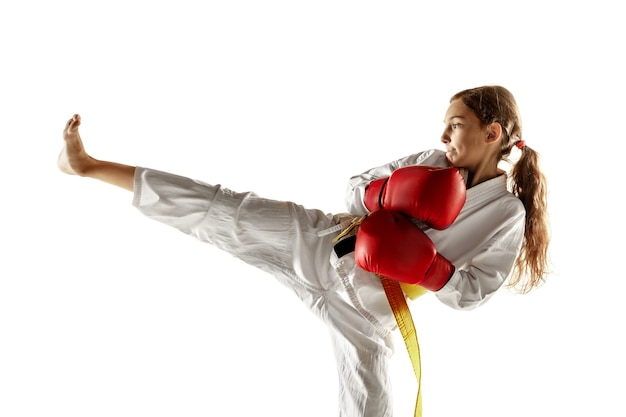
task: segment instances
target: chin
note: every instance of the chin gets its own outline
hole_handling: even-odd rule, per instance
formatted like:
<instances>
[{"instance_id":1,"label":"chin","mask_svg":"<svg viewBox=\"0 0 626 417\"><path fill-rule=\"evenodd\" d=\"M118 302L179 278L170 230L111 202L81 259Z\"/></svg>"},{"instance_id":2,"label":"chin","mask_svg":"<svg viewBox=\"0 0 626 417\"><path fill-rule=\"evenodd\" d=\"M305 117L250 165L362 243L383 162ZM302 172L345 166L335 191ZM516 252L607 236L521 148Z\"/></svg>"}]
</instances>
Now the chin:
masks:
<instances>
[{"instance_id":1,"label":"chin","mask_svg":"<svg viewBox=\"0 0 626 417\"><path fill-rule=\"evenodd\" d=\"M454 155L452 151L447 151L445 154L445 156L450 166L457 167L457 164L456 166Z\"/></svg>"}]
</instances>

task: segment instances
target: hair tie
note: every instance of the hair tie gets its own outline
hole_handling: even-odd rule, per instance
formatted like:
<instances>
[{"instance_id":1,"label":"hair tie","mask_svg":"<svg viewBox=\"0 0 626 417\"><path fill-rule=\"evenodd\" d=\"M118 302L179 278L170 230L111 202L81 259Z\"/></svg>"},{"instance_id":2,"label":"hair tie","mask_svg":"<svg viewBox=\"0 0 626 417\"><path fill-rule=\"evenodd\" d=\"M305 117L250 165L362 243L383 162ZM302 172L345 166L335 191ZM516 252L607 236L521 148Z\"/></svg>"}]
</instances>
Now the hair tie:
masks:
<instances>
[{"instance_id":1,"label":"hair tie","mask_svg":"<svg viewBox=\"0 0 626 417\"><path fill-rule=\"evenodd\" d=\"M525 145L525 141L524 140L520 140L514 144L516 145L515 146L519 149L521 150Z\"/></svg>"}]
</instances>

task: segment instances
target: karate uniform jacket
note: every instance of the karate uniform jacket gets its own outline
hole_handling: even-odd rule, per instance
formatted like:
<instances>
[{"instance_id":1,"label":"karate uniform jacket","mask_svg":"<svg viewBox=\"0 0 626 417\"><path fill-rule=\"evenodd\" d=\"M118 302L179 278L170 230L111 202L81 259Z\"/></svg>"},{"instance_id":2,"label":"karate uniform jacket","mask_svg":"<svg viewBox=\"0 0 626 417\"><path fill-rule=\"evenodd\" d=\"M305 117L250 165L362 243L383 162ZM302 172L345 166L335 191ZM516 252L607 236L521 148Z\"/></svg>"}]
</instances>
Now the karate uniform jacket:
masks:
<instances>
[{"instance_id":1,"label":"karate uniform jacket","mask_svg":"<svg viewBox=\"0 0 626 417\"><path fill-rule=\"evenodd\" d=\"M509 275L520 250L524 235L525 221L525 210L521 201L507 189L507 175L503 174L468 189L465 205L454 223L445 230L435 230L420 222L416 222L432 240L439 253L449 260L455 267L455 272L445 286L435 293L440 301L455 309L473 309L487 301L502 285ZM419 165L442 167L450 166L442 150L430 150L408 156L382 166L371 169L350 179L346 194L346 204L349 212L356 215L365 215L368 211L363 202L365 188L372 180L389 176L393 171L404 166Z\"/></svg>"}]
</instances>

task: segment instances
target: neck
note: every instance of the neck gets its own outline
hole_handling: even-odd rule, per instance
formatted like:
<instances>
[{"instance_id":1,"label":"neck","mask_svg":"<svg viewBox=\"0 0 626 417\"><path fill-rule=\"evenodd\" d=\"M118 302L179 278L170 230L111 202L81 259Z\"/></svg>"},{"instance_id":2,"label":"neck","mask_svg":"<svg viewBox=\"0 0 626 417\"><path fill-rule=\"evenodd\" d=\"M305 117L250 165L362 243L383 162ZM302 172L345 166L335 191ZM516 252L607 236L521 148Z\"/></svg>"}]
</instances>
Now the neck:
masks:
<instances>
[{"instance_id":1,"label":"neck","mask_svg":"<svg viewBox=\"0 0 626 417\"><path fill-rule=\"evenodd\" d=\"M504 173L504 171L496 167L493 169L486 170L484 169L479 169L472 171L468 171L467 187L468 189L483 182L487 181L496 177Z\"/></svg>"}]
</instances>

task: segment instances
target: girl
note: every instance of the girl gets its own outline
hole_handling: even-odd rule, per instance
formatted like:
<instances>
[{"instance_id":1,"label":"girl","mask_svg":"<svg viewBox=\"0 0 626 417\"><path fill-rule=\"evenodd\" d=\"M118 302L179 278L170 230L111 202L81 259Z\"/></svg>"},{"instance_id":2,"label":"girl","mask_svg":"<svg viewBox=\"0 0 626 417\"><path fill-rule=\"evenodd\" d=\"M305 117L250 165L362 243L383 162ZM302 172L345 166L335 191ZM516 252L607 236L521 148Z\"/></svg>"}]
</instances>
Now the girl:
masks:
<instances>
[{"instance_id":1,"label":"girl","mask_svg":"<svg viewBox=\"0 0 626 417\"><path fill-rule=\"evenodd\" d=\"M445 127L441 138L446 150L429 150L408 156L351 178L347 193L348 213L328 214L292 203L264 199L252 193L237 193L222 187L151 169L98 160L86 153L79 135L80 115L75 115L67 122L64 132L65 147L59 156L59 168L65 173L98 179L134 192L133 205L145 215L218 247L246 262L270 273L287 286L317 315L327 324L336 356L340 381L339 403L341 416L392 416L392 408L388 364L392 352L391 333L398 327L378 273L402 282L405 297L410 301L426 286L445 304L455 309L473 309L487 301L511 275L509 284L524 293L541 284L547 273L547 252L549 240L546 205L546 184L538 163L539 155L523 141L519 111L511 93L501 86L484 86L459 92L452 97L444 119ZM417 176L428 176L439 170L453 170L464 185L460 191L453 174L451 185L428 186L428 180L397 179L411 167L429 167ZM396 206L393 195L423 209L432 203L440 206L429 213L440 217L442 209L450 219L438 228L434 222ZM385 236L390 228L382 227L379 232L370 232L380 212L395 224L409 215L414 218L395 235ZM401 248L397 245L391 255L378 253L375 240L380 237L390 244L400 242L403 248L410 248L409 255L396 255ZM515 148L521 153L508 174L500 167ZM463 198L456 212L448 199L461 193ZM419 195L405 191L416 184L424 188ZM408 275L394 267L399 264L411 264ZM352 221L364 217L361 227Z\"/></svg>"}]
</instances>

